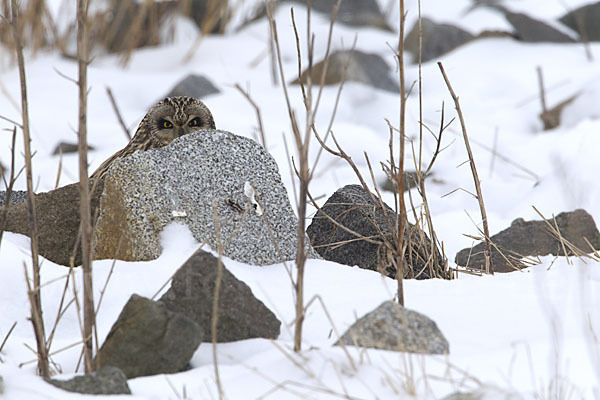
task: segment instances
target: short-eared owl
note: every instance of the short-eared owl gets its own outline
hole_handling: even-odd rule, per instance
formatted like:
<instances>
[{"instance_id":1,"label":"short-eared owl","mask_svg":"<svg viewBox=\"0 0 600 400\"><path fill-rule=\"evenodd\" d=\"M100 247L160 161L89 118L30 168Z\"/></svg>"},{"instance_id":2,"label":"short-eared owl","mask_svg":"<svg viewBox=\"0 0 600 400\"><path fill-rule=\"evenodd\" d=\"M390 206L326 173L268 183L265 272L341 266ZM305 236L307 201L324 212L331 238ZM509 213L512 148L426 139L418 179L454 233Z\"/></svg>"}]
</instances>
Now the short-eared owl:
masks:
<instances>
[{"instance_id":1,"label":"short-eared owl","mask_svg":"<svg viewBox=\"0 0 600 400\"><path fill-rule=\"evenodd\" d=\"M160 148L170 143L176 138L192 132L204 129L216 129L214 121L211 113L204 103L194 98L183 96L165 98L159 102L148 111L140 123L134 136L128 145L105 161L101 165L89 178L94 179L102 178L114 160L130 155L139 150L144 151L153 148Z\"/></svg>"}]
</instances>

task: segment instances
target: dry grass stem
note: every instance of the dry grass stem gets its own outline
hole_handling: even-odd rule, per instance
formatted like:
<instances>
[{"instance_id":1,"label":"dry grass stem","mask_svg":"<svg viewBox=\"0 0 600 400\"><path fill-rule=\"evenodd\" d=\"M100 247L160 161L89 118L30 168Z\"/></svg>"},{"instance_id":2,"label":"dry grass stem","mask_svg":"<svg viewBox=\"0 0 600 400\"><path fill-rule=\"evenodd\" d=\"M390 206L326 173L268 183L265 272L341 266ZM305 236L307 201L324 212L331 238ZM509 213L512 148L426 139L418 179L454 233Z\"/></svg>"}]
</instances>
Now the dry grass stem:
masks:
<instances>
[{"instance_id":1,"label":"dry grass stem","mask_svg":"<svg viewBox=\"0 0 600 400\"><path fill-rule=\"evenodd\" d=\"M15 321L5 336L1 344L0 345L0 353L1 353L9 338L15 328L17 324L17 322Z\"/></svg>"},{"instance_id":2,"label":"dry grass stem","mask_svg":"<svg viewBox=\"0 0 600 400\"><path fill-rule=\"evenodd\" d=\"M106 90L107 94L111 103L111 105L113 109L118 120L119 124L123 130L126 136L129 141L132 139L131 133L128 128L124 121L117 104L111 89L107 85Z\"/></svg>"},{"instance_id":3,"label":"dry grass stem","mask_svg":"<svg viewBox=\"0 0 600 400\"><path fill-rule=\"evenodd\" d=\"M494 274L493 266L491 262L491 254L488 223L486 211L480 184L474 159L467 133L466 126L460 105L458 97L455 93L447 76L441 62L437 62L439 67L452 98L455 104L462 130L464 140L467 152L477 194L477 199L481 213L485 244L484 256L485 258L485 272L489 274Z\"/></svg>"},{"instance_id":4,"label":"dry grass stem","mask_svg":"<svg viewBox=\"0 0 600 400\"><path fill-rule=\"evenodd\" d=\"M256 104L251 97L248 91L245 91L239 84L235 84L235 88L245 97L254 109L256 113L258 126L258 130L260 137L261 143L264 148L267 149L266 139L265 135L263 122L260 108Z\"/></svg>"},{"instance_id":5,"label":"dry grass stem","mask_svg":"<svg viewBox=\"0 0 600 400\"><path fill-rule=\"evenodd\" d=\"M212 354L215 379L219 394L219 399L225 398L225 394L220 379L218 364L217 337L218 318L219 308L219 297L223 274L223 264L222 257L224 249L221 238L220 227L220 221L216 203L213 199L213 216L215 227L215 235L217 243L218 260L217 271L214 290L211 321Z\"/></svg>"},{"instance_id":6,"label":"dry grass stem","mask_svg":"<svg viewBox=\"0 0 600 400\"><path fill-rule=\"evenodd\" d=\"M32 157L30 145L31 141L29 124L28 103L24 55L21 35L22 33L18 5L16 0L11 0L11 22L13 34L14 46L16 51L21 89L21 100L22 126L24 137L27 189L27 204L31 243L31 250L34 290L29 289L28 293L31 305L31 319L33 326L36 340L38 359L38 373L44 377L49 377L49 368L42 312L41 294L39 290L41 280L38 250L38 232L35 199L32 177ZM28 275L25 267L26 276Z\"/></svg>"}]
</instances>

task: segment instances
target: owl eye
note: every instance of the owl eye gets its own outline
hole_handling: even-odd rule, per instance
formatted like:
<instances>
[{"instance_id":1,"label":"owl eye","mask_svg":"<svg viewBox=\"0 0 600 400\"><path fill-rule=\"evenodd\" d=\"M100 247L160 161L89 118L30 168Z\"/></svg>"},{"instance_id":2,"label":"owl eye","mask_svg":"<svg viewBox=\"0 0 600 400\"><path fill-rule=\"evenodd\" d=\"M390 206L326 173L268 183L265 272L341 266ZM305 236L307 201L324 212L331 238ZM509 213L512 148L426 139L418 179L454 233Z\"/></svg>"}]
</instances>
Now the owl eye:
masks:
<instances>
[{"instance_id":1,"label":"owl eye","mask_svg":"<svg viewBox=\"0 0 600 400\"><path fill-rule=\"evenodd\" d=\"M162 119L159 124L162 129L169 129L173 127L173 126L172 122Z\"/></svg>"},{"instance_id":2,"label":"owl eye","mask_svg":"<svg viewBox=\"0 0 600 400\"><path fill-rule=\"evenodd\" d=\"M201 122L200 118L197 117L189 121L188 125L191 127L195 127L200 126Z\"/></svg>"}]
</instances>

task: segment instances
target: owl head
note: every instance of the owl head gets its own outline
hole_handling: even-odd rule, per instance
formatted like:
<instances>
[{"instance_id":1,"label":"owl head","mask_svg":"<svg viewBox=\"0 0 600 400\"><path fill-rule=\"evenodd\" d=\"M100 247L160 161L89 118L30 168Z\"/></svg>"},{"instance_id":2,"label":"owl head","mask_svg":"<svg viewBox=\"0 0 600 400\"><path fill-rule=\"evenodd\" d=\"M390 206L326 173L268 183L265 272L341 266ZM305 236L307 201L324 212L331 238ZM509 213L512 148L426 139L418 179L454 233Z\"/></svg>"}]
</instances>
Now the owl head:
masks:
<instances>
[{"instance_id":1,"label":"owl head","mask_svg":"<svg viewBox=\"0 0 600 400\"><path fill-rule=\"evenodd\" d=\"M175 97L167 97L159 102L149 110L140 125L150 128L154 140L164 145L169 143L176 138L198 130L207 129L216 129L214 120L212 114L203 102L194 98L185 96L179 96Z\"/></svg>"}]
</instances>

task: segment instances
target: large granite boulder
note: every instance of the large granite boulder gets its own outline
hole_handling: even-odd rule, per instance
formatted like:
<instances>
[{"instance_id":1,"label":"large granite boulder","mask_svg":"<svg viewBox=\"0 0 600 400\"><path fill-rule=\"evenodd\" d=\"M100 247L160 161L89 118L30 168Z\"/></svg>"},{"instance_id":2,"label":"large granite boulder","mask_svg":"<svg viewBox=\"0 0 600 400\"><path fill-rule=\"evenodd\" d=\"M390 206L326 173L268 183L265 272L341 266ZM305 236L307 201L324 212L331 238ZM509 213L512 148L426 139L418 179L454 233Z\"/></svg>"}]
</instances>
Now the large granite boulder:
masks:
<instances>
[{"instance_id":1,"label":"large granite boulder","mask_svg":"<svg viewBox=\"0 0 600 400\"><path fill-rule=\"evenodd\" d=\"M161 252L159 234L166 225L174 221L186 224L197 241L209 244L214 250L223 247L223 254L236 260L257 265L265 265L295 259L297 240L297 219L292 209L275 161L260 145L250 139L219 130L207 130L186 135L175 140L167 146L142 152L115 161L106 174L98 219L96 224L94 249L96 259L115 258L126 260L149 260L157 258ZM309 248L307 243L307 250L312 257L319 257Z\"/></svg>"},{"instance_id":2,"label":"large granite boulder","mask_svg":"<svg viewBox=\"0 0 600 400\"><path fill-rule=\"evenodd\" d=\"M545 221L525 221L520 218L513 221L510 227L492 236L491 241L494 245L491 250L491 261L495 272L510 272L530 266L532 264L521 261L524 257L549 255L564 256L566 249L567 255L574 255L569 243L585 252L591 252L588 242L596 249L600 249L600 234L592 217L585 210L579 209L574 211L560 213L555 217L556 225L554 219L549 219ZM483 270L485 266L484 251L484 242L470 248L466 248L457 253L455 260L456 264L470 268ZM563 242L553 233L548 224L558 229L562 238Z\"/></svg>"},{"instance_id":3,"label":"large granite boulder","mask_svg":"<svg viewBox=\"0 0 600 400\"><path fill-rule=\"evenodd\" d=\"M38 246L40 255L58 264L69 266L72 256L76 267L81 264L81 257L78 236L80 227L79 192L79 183L72 184L44 193L36 194L37 225L39 234ZM5 230L30 236L27 205L26 203L9 204L7 215ZM91 197L91 212L92 216L96 215L103 187L102 181L92 186ZM26 199L26 192L17 192L17 196L22 196Z\"/></svg>"},{"instance_id":4,"label":"large granite boulder","mask_svg":"<svg viewBox=\"0 0 600 400\"><path fill-rule=\"evenodd\" d=\"M249 287L243 282L239 280L223 266L219 298L217 333L217 342L228 342L252 338L268 338L275 339L279 336L281 323L269 309L259 300L254 297ZM218 259L209 253L199 250L176 272L172 280L171 287L160 299L169 310L184 315L197 323L202 329L201 342L212 342L211 330L215 289L218 267Z\"/></svg>"},{"instance_id":5,"label":"large granite boulder","mask_svg":"<svg viewBox=\"0 0 600 400\"><path fill-rule=\"evenodd\" d=\"M421 57L423 62L437 59L440 56L473 39L473 35L459 27L453 25L442 23L438 23L427 17L422 17L421 20L422 45L421 50ZM417 21L408 33L404 41L404 50L410 53L413 57L414 62L418 62L419 48L419 26Z\"/></svg>"},{"instance_id":6,"label":"large granite boulder","mask_svg":"<svg viewBox=\"0 0 600 400\"><path fill-rule=\"evenodd\" d=\"M345 73L345 77L346 81L352 81L362 83L375 88L389 91L395 93L399 93L400 88L398 83L392 74L392 70L383 58L376 54L367 53L357 50L345 50L341 51L335 51L330 54L324 81L325 85L337 84L342 82L347 63L348 67ZM313 65L311 78L314 84L320 84L325 64L324 60ZM309 71L307 68L293 83L297 84L301 82L306 83L308 79Z\"/></svg>"},{"instance_id":7,"label":"large granite boulder","mask_svg":"<svg viewBox=\"0 0 600 400\"><path fill-rule=\"evenodd\" d=\"M357 265L362 268L381 272L393 278L396 274L395 266L389 264L389 251L384 243L384 237L390 240L395 229L396 213L384 203L385 211L381 208L375 195L376 203L372 200L371 196L361 185L347 185L334 193L316 214L307 230L312 246L325 259L347 265ZM410 242L405 254L406 265L411 266L404 271L404 278L424 279L437 277L450 279L450 274L445 269L443 260L436 246L432 247L431 242L425 233L416 226L409 224L405 229L404 238ZM348 229L360 235L359 238ZM435 257L430 257L433 250ZM437 263L431 262L436 259Z\"/></svg>"},{"instance_id":8,"label":"large granite boulder","mask_svg":"<svg viewBox=\"0 0 600 400\"><path fill-rule=\"evenodd\" d=\"M340 341L346 345L353 345L363 347L379 349L424 354L449 354L449 343L434 322L424 315L405 308L392 301L387 301L355 322L341 337Z\"/></svg>"},{"instance_id":9,"label":"large granite boulder","mask_svg":"<svg viewBox=\"0 0 600 400\"><path fill-rule=\"evenodd\" d=\"M94 360L99 368L110 366L119 367L129 379L142 376L180 372L186 367L195 351L200 344L202 336L202 330L195 322L184 316L170 311L164 303L155 301L133 294L126 304L99 351Z\"/></svg>"},{"instance_id":10,"label":"large granite boulder","mask_svg":"<svg viewBox=\"0 0 600 400\"><path fill-rule=\"evenodd\" d=\"M47 379L48 382L55 386L67 391L85 394L91 394L95 395L102 394L106 395L127 394L132 394L127 383L127 378L123 372L119 368L111 366L106 366L93 373L75 377L69 380Z\"/></svg>"}]
</instances>

